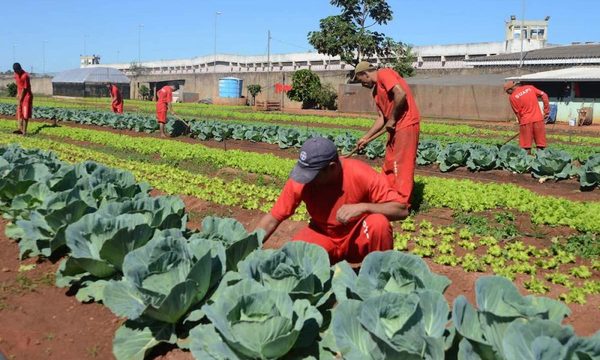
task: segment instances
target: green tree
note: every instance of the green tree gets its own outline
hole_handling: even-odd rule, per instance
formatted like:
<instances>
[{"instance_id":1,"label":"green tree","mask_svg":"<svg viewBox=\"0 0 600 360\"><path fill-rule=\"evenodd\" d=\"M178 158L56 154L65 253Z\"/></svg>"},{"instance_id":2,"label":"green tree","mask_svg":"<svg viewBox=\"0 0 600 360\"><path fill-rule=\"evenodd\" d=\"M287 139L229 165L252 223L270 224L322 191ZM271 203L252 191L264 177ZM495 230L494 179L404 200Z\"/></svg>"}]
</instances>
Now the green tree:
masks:
<instances>
[{"instance_id":1,"label":"green tree","mask_svg":"<svg viewBox=\"0 0 600 360\"><path fill-rule=\"evenodd\" d=\"M141 96L142 100L146 100L149 99L150 95L150 89L145 85L141 85L139 88L139 95Z\"/></svg>"},{"instance_id":2,"label":"green tree","mask_svg":"<svg viewBox=\"0 0 600 360\"><path fill-rule=\"evenodd\" d=\"M362 60L367 59L376 55L381 58L388 58L393 56L396 43L392 38L387 37L382 33L370 30L374 25L386 25L392 18L393 12L385 0L330 0L331 4L341 9L341 15L330 16L320 21L320 30L308 33L308 42L320 53L332 56L340 56L341 60L348 64L355 66Z\"/></svg>"},{"instance_id":3,"label":"green tree","mask_svg":"<svg viewBox=\"0 0 600 360\"><path fill-rule=\"evenodd\" d=\"M6 85L7 91L9 97L16 97L17 93L17 87L16 83L13 82Z\"/></svg>"},{"instance_id":4,"label":"green tree","mask_svg":"<svg viewBox=\"0 0 600 360\"><path fill-rule=\"evenodd\" d=\"M321 83L317 74L310 70L306 69L295 71L292 78L292 89L287 93L288 99L295 101L303 102L303 108L313 108L317 103L317 99L319 92L321 89Z\"/></svg>"},{"instance_id":5,"label":"green tree","mask_svg":"<svg viewBox=\"0 0 600 360\"><path fill-rule=\"evenodd\" d=\"M389 62L385 65L390 67L400 74L403 78L414 76L415 72L415 69L413 65L416 60L416 55L412 51L412 46L401 43L397 43L394 47L394 56L391 58L389 58Z\"/></svg>"},{"instance_id":6,"label":"green tree","mask_svg":"<svg viewBox=\"0 0 600 360\"><path fill-rule=\"evenodd\" d=\"M261 85L257 84L251 84L253 85L248 85L247 88L248 92L249 92L253 99L253 104L257 103L256 102L255 99L258 94L262 91L262 89Z\"/></svg>"}]
</instances>

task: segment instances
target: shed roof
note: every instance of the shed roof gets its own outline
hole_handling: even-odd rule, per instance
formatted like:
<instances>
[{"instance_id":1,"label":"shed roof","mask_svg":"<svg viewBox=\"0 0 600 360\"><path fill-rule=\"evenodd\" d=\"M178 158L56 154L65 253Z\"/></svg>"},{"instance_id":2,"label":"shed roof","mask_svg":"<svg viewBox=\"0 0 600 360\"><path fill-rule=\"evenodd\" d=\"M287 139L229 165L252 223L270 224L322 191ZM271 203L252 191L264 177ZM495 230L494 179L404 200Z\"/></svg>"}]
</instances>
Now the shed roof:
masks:
<instances>
[{"instance_id":1,"label":"shed roof","mask_svg":"<svg viewBox=\"0 0 600 360\"><path fill-rule=\"evenodd\" d=\"M600 81L600 67L572 67L563 69L542 72L507 78L507 80L532 81L546 82L559 81L572 81L585 82Z\"/></svg>"},{"instance_id":2,"label":"shed roof","mask_svg":"<svg viewBox=\"0 0 600 360\"><path fill-rule=\"evenodd\" d=\"M556 46L523 52L523 60L524 64L532 65L557 64L555 65L566 64L594 64L600 62L600 44L595 43L591 44L582 44L562 46ZM521 55L519 52L482 57L478 57L466 60L466 63L474 66L495 65L512 65L520 63Z\"/></svg>"},{"instance_id":3,"label":"shed roof","mask_svg":"<svg viewBox=\"0 0 600 360\"><path fill-rule=\"evenodd\" d=\"M88 67L86 68L80 68L63 71L55 76L52 80L53 83L107 83L109 82L121 84L130 84L130 79L117 69L108 67Z\"/></svg>"}]
</instances>

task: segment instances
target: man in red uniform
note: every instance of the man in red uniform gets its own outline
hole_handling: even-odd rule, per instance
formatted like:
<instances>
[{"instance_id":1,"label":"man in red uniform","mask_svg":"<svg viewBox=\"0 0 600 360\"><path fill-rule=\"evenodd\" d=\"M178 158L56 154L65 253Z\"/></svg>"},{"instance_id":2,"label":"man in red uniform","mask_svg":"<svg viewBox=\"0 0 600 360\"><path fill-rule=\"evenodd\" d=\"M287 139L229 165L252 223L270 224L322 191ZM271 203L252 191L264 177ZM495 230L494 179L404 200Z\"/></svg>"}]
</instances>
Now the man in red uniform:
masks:
<instances>
[{"instance_id":1,"label":"man in red uniform","mask_svg":"<svg viewBox=\"0 0 600 360\"><path fill-rule=\"evenodd\" d=\"M549 101L547 94L531 85L525 85L521 86L512 81L509 81L504 84L504 90L509 96L510 103L520 125L520 133L519 138L520 146L530 154L533 140L538 149L543 149L547 146L545 130L545 121L548 117L550 112ZM543 116L538 101L538 96L542 99L544 111Z\"/></svg>"},{"instance_id":2,"label":"man in red uniform","mask_svg":"<svg viewBox=\"0 0 600 360\"><path fill-rule=\"evenodd\" d=\"M122 114L123 112L123 106L124 104L122 94L118 87L114 84L110 82L107 86L111 99L111 108L114 113Z\"/></svg>"},{"instance_id":3,"label":"man in red uniform","mask_svg":"<svg viewBox=\"0 0 600 360\"><path fill-rule=\"evenodd\" d=\"M178 86L176 85L166 85L161 88L157 93L157 102L156 106L157 118L159 125L161 137L166 137L167 135L165 132L165 125L167 121L167 112L175 113L172 108L173 95L173 91L177 90Z\"/></svg>"},{"instance_id":4,"label":"man in red uniform","mask_svg":"<svg viewBox=\"0 0 600 360\"><path fill-rule=\"evenodd\" d=\"M18 129L14 133L26 135L28 122L31 116L32 110L33 95L32 93L29 74L23 70L19 63L14 63L13 65L14 77L17 88L17 110L16 112L18 125Z\"/></svg>"},{"instance_id":5,"label":"man in red uniform","mask_svg":"<svg viewBox=\"0 0 600 360\"><path fill-rule=\"evenodd\" d=\"M292 215L303 201L311 218L309 225L293 236L293 240L303 241L319 245L325 249L333 263L343 260L355 263L360 262L369 252L390 250L393 246L393 239L390 221L406 218L409 214L406 205L402 204L400 195L387 184L387 180L362 161L350 159L339 160L336 148L332 141L321 137L314 137L307 140L301 149L299 159L272 210L259 221L257 229L265 230L267 240L281 223Z\"/></svg>"},{"instance_id":6,"label":"man in red uniform","mask_svg":"<svg viewBox=\"0 0 600 360\"><path fill-rule=\"evenodd\" d=\"M420 128L420 115L408 84L397 72L389 68L377 69L368 62L362 61L355 67L355 79L361 82L363 86L373 89L373 95L378 111L378 116L372 128L358 141L357 145L360 149L365 146L368 139L385 127L388 132L388 138L382 171L386 176L390 185L397 190L405 204L409 204L414 185L414 175Z\"/></svg>"}]
</instances>

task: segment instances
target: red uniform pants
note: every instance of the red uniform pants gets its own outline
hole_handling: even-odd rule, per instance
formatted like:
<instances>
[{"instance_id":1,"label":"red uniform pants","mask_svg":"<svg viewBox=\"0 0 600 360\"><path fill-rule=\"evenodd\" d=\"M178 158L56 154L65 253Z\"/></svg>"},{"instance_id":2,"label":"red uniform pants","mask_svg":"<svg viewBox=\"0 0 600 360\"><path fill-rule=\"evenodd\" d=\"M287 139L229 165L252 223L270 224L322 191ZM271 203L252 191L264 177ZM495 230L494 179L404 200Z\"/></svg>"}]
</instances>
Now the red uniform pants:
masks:
<instances>
[{"instance_id":1,"label":"red uniform pants","mask_svg":"<svg viewBox=\"0 0 600 360\"><path fill-rule=\"evenodd\" d=\"M391 186L400 194L403 203L409 204L414 185L414 175L420 128L420 124L415 124L408 127L397 129L387 142L385 156L382 171Z\"/></svg>"},{"instance_id":2,"label":"red uniform pants","mask_svg":"<svg viewBox=\"0 0 600 360\"><path fill-rule=\"evenodd\" d=\"M157 102L156 108L157 118L157 119L159 123L166 124L167 120L167 114L168 104L164 103Z\"/></svg>"},{"instance_id":3,"label":"red uniform pants","mask_svg":"<svg viewBox=\"0 0 600 360\"><path fill-rule=\"evenodd\" d=\"M31 118L33 97L30 95L25 95L21 102L17 105L17 119L23 119L27 120Z\"/></svg>"},{"instance_id":4,"label":"red uniform pants","mask_svg":"<svg viewBox=\"0 0 600 360\"><path fill-rule=\"evenodd\" d=\"M384 251L393 249L393 235L391 226L389 221L384 215L378 214L371 214L362 218L347 235L337 238L333 238L319 232L310 225L302 229L292 237L294 241L302 241L315 244L321 246L327 251L332 264L345 260L352 263L360 263L368 253L375 251Z\"/></svg>"},{"instance_id":5,"label":"red uniform pants","mask_svg":"<svg viewBox=\"0 0 600 360\"><path fill-rule=\"evenodd\" d=\"M123 113L123 102L121 101L122 102L113 101L111 104L112 110L114 113L118 113L119 114Z\"/></svg>"},{"instance_id":6,"label":"red uniform pants","mask_svg":"<svg viewBox=\"0 0 600 360\"><path fill-rule=\"evenodd\" d=\"M546 140L546 136L545 125L544 121L536 121L536 122L525 124L520 125L520 130L519 139L520 147L526 149L530 149L534 140L537 147L545 148L547 144Z\"/></svg>"}]
</instances>

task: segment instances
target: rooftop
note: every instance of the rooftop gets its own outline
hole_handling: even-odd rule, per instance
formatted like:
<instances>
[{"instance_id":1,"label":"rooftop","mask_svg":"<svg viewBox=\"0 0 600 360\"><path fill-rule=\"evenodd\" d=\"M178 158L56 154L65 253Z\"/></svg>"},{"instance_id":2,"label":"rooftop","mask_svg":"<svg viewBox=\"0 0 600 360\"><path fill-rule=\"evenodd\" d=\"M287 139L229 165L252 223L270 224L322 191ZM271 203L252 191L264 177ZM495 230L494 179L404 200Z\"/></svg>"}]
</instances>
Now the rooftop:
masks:
<instances>
[{"instance_id":1,"label":"rooftop","mask_svg":"<svg viewBox=\"0 0 600 360\"><path fill-rule=\"evenodd\" d=\"M581 82L600 81L600 67L572 67L570 68L542 72L507 78L507 80L530 81L548 82L555 81L576 81Z\"/></svg>"}]
</instances>

